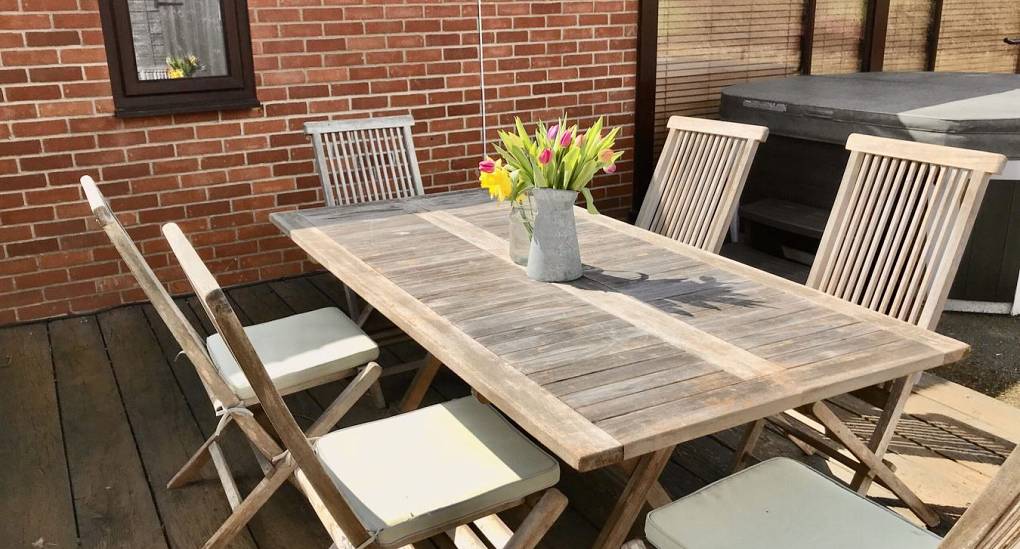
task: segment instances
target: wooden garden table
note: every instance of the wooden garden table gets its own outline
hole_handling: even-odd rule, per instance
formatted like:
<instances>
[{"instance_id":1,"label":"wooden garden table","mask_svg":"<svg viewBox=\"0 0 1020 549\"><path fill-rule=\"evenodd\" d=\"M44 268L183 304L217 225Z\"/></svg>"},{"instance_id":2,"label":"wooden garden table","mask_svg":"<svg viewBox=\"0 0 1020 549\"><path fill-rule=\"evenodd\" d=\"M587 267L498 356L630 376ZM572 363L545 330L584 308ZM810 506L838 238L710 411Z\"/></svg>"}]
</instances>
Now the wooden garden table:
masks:
<instances>
[{"instance_id":1,"label":"wooden garden table","mask_svg":"<svg viewBox=\"0 0 1020 549\"><path fill-rule=\"evenodd\" d=\"M600 548L619 549L676 444L838 395L960 360L969 349L966 344L882 315L753 268L606 217L577 210L577 225L585 271L581 280L560 284L534 282L508 258L508 206L490 201L484 192L469 191L359 205L272 214L272 221L315 259L570 466L581 471L622 464L631 476L596 544ZM912 507L923 505L865 445L853 437L848 449ZM835 434L850 432L836 419ZM832 414L822 403L811 411Z\"/></svg>"}]
</instances>

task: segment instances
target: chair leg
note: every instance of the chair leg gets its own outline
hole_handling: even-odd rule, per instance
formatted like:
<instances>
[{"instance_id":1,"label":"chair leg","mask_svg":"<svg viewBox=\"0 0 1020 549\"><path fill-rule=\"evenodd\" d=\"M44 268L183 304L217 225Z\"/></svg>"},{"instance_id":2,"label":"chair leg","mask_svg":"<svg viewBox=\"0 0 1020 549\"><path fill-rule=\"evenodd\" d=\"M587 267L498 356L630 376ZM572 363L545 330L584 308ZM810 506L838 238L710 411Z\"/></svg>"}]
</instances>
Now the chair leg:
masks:
<instances>
[{"instance_id":1,"label":"chair leg","mask_svg":"<svg viewBox=\"0 0 1020 549\"><path fill-rule=\"evenodd\" d=\"M226 547L247 524L254 515L287 479L296 470L296 462L289 454L269 475L265 477L237 507L230 516L204 545L202 549L220 549Z\"/></svg>"},{"instance_id":2,"label":"chair leg","mask_svg":"<svg viewBox=\"0 0 1020 549\"><path fill-rule=\"evenodd\" d=\"M367 365L358 373L341 393L323 412L311 427L307 430L306 435L310 437L322 436L329 432L340 420L357 402L370 387L377 384L382 369L376 363L372 362Z\"/></svg>"},{"instance_id":3,"label":"chair leg","mask_svg":"<svg viewBox=\"0 0 1020 549\"><path fill-rule=\"evenodd\" d=\"M751 455L759 439L765 424L766 419L759 419L747 425L734 455L732 466L732 472L736 472L742 469L745 459Z\"/></svg>"},{"instance_id":4,"label":"chair leg","mask_svg":"<svg viewBox=\"0 0 1020 549\"><path fill-rule=\"evenodd\" d=\"M486 545L470 527L469 525L465 524L452 529L445 531L446 536L451 540L457 549L487 549Z\"/></svg>"},{"instance_id":5,"label":"chair leg","mask_svg":"<svg viewBox=\"0 0 1020 549\"><path fill-rule=\"evenodd\" d=\"M420 367L405 394L399 406L399 410L401 413L412 411L418 408L423 400L428 389L443 364L431 354L426 356L425 363Z\"/></svg>"},{"instance_id":6,"label":"chair leg","mask_svg":"<svg viewBox=\"0 0 1020 549\"><path fill-rule=\"evenodd\" d=\"M672 503L672 497L662 485L660 481L656 480L649 489L646 499L649 506L654 509L666 506ZM637 465L637 460L633 459L619 464L618 469L625 474L624 479L632 475Z\"/></svg>"},{"instance_id":7,"label":"chair leg","mask_svg":"<svg viewBox=\"0 0 1020 549\"><path fill-rule=\"evenodd\" d=\"M347 286L345 284L343 288L348 308L347 313L350 319L357 319L360 315L358 304L357 295Z\"/></svg>"},{"instance_id":8,"label":"chair leg","mask_svg":"<svg viewBox=\"0 0 1020 549\"><path fill-rule=\"evenodd\" d=\"M880 418L869 442L868 447L877 457L882 458L888 449L895 432L895 428L898 423L915 384L920 379L921 373L894 380L889 389L889 396ZM851 487L862 495L866 495L875 475L870 471L866 474L857 472L851 482Z\"/></svg>"},{"instance_id":9,"label":"chair leg","mask_svg":"<svg viewBox=\"0 0 1020 549\"><path fill-rule=\"evenodd\" d=\"M808 408L811 414L828 429L832 432L834 438L842 444L856 458L867 467L929 527L936 527L942 519L908 487L861 441L855 435L823 402L816 402Z\"/></svg>"},{"instance_id":10,"label":"chair leg","mask_svg":"<svg viewBox=\"0 0 1020 549\"><path fill-rule=\"evenodd\" d=\"M237 508L241 502L241 496L229 466L220 446L217 442L213 442L209 447L209 452L230 506L232 510Z\"/></svg>"},{"instance_id":11,"label":"chair leg","mask_svg":"<svg viewBox=\"0 0 1020 549\"><path fill-rule=\"evenodd\" d=\"M650 487L657 481L670 458L675 447L671 446L638 458L635 469L599 535L595 543L595 549L617 549L623 544L639 513L647 497Z\"/></svg>"},{"instance_id":12,"label":"chair leg","mask_svg":"<svg viewBox=\"0 0 1020 549\"><path fill-rule=\"evenodd\" d=\"M505 546L513 536L513 532L497 515L493 514L474 521L474 525L493 546L501 548Z\"/></svg>"},{"instance_id":13,"label":"chair leg","mask_svg":"<svg viewBox=\"0 0 1020 549\"><path fill-rule=\"evenodd\" d=\"M200 478L201 470L211 459L210 447L216 442L216 435L211 435L187 461L177 473L171 478L167 484L167 489L174 489L182 487Z\"/></svg>"},{"instance_id":14,"label":"chair leg","mask_svg":"<svg viewBox=\"0 0 1020 549\"><path fill-rule=\"evenodd\" d=\"M567 505L567 498L558 490L554 488L547 489L542 497L529 513L508 542L504 545L503 549L533 549L541 540L556 521Z\"/></svg>"},{"instance_id":15,"label":"chair leg","mask_svg":"<svg viewBox=\"0 0 1020 549\"><path fill-rule=\"evenodd\" d=\"M386 399L379 381L378 380L369 388L369 393L373 406L378 409L382 410L387 407Z\"/></svg>"}]
</instances>

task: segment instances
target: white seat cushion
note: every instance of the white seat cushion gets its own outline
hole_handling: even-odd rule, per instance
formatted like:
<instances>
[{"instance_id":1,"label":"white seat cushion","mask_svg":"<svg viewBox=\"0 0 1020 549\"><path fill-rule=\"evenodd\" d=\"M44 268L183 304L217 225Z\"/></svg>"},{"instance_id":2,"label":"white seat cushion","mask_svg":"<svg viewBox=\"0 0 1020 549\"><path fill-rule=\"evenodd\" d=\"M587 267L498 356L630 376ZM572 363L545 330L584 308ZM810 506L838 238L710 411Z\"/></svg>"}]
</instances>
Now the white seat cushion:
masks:
<instances>
[{"instance_id":1,"label":"white seat cushion","mask_svg":"<svg viewBox=\"0 0 1020 549\"><path fill-rule=\"evenodd\" d=\"M555 485L559 478L558 462L533 443L490 406L482 404L471 396L384 419L335 431L318 440L316 450L356 515L370 532L378 532L377 542L386 546L403 545L425 531L454 522L491 508L512 502Z\"/></svg>"},{"instance_id":2,"label":"white seat cushion","mask_svg":"<svg viewBox=\"0 0 1020 549\"><path fill-rule=\"evenodd\" d=\"M278 390L285 394L295 388L304 387L318 379L327 379L347 370L363 365L378 358L379 348L360 328L336 307L317 310L247 327L245 331ZM210 357L239 399L246 400L254 398L255 394L243 372L219 334L215 334L206 339Z\"/></svg>"},{"instance_id":3,"label":"white seat cushion","mask_svg":"<svg viewBox=\"0 0 1020 549\"><path fill-rule=\"evenodd\" d=\"M942 540L933 534L915 526L891 511L857 494L802 463L786 458L774 458L729 476L667 506L648 513L645 536L659 549L711 549L760 548L793 549L935 549Z\"/></svg>"}]
</instances>

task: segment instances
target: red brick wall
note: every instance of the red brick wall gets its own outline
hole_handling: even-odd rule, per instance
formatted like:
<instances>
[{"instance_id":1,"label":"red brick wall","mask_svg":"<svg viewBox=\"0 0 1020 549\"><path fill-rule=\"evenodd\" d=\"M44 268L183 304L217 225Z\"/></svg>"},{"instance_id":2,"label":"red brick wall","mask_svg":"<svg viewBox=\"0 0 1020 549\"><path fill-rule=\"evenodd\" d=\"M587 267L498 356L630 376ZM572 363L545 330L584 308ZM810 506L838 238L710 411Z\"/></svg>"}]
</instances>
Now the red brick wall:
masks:
<instances>
[{"instance_id":1,"label":"red brick wall","mask_svg":"<svg viewBox=\"0 0 1020 549\"><path fill-rule=\"evenodd\" d=\"M316 268L266 220L273 211L321 205L321 194L301 124L317 119L410 113L418 120L414 130L425 188L432 193L475 186L475 167L481 153L475 1L389 0L248 0L260 109L122 120L115 118L96 0L0 0L0 293L0 325L105 308L142 299L127 270L90 218L76 181L85 172L96 178L151 264L175 293L188 290L159 233L160 223L179 221L224 285L284 277ZM553 119L564 111L585 121L604 113L612 125L624 126L620 147L630 155L633 127L637 1L484 2L489 125L506 124L514 117ZM631 166L623 161L617 175L599 177L595 193L605 213L623 215L630 203Z\"/></svg>"}]
</instances>

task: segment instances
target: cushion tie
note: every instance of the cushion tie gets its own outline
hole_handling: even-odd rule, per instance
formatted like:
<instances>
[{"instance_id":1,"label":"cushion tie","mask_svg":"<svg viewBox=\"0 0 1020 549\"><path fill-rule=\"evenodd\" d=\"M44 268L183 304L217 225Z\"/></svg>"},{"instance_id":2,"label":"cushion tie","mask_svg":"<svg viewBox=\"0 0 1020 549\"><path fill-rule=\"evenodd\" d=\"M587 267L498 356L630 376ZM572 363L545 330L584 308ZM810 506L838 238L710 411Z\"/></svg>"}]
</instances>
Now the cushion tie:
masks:
<instances>
[{"instance_id":1,"label":"cushion tie","mask_svg":"<svg viewBox=\"0 0 1020 549\"><path fill-rule=\"evenodd\" d=\"M254 417L254 415L248 408L241 406L232 407L220 408L216 410L215 415L221 418L213 434L213 438L218 438L231 419L231 416L238 415L243 416Z\"/></svg>"}]
</instances>

